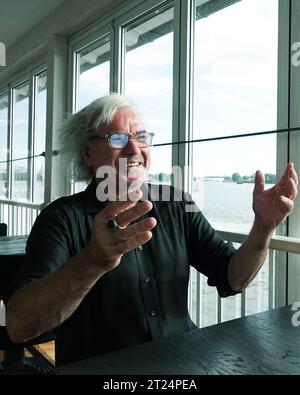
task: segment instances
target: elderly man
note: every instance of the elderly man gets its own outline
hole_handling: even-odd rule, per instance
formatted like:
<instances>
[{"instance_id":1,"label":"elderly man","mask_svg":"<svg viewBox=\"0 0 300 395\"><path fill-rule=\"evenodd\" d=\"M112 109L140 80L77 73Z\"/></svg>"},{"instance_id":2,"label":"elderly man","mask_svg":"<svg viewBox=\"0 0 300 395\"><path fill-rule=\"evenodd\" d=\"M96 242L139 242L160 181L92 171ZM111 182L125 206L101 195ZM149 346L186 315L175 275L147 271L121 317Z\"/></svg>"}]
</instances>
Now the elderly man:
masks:
<instances>
[{"instance_id":1,"label":"elderly man","mask_svg":"<svg viewBox=\"0 0 300 395\"><path fill-rule=\"evenodd\" d=\"M119 95L110 95L94 102L70 118L62 132L65 156L73 161L78 178L92 179L85 192L58 199L43 210L35 222L27 244L26 262L23 275L17 279L7 299L7 329L12 341L21 342L53 329L57 337L56 346L56 362L60 364L126 347L188 330L194 327L187 310L187 294L190 264L208 277L208 284L217 287L219 294L224 297L243 291L255 276L264 262L272 232L291 213L297 192L297 176L291 163L279 181L272 189L265 190L263 174L258 171L256 175L253 203L255 218L253 227L248 238L238 250L222 240L198 210L185 211L186 203L192 204L187 195L175 190L169 203L160 199L149 201L146 192L143 197L141 190L150 165L150 148L152 135L144 130L141 120L132 104ZM106 181L104 175L95 176L104 167L112 170L116 177L116 199L100 202L96 197L97 186ZM129 200L129 192L121 191L120 184L134 187ZM121 169L120 162L128 164Z\"/></svg>"}]
</instances>

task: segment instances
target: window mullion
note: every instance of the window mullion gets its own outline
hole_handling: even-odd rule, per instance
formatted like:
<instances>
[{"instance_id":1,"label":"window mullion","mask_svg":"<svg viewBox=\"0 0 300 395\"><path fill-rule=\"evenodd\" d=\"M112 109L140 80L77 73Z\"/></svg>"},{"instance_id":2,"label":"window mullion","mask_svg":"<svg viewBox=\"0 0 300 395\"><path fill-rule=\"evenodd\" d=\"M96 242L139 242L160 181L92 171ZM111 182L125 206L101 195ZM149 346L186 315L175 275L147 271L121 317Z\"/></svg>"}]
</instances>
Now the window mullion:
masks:
<instances>
[{"instance_id":1,"label":"window mullion","mask_svg":"<svg viewBox=\"0 0 300 395\"><path fill-rule=\"evenodd\" d=\"M9 88L9 119L8 124L9 122L8 133L8 150L9 148L8 155L8 195L8 199L12 199L12 184L13 180L12 169L12 157L13 147L14 125L15 103L15 92L13 88Z\"/></svg>"},{"instance_id":2,"label":"window mullion","mask_svg":"<svg viewBox=\"0 0 300 395\"><path fill-rule=\"evenodd\" d=\"M33 174L34 170L34 158L31 157L34 155L34 140L35 118L35 102L36 98L35 91L35 76L31 75L30 79L29 98L30 98L29 103L29 111L28 134L28 155L29 157L28 162L27 185L27 197L28 201L33 201L33 196L34 178Z\"/></svg>"},{"instance_id":3,"label":"window mullion","mask_svg":"<svg viewBox=\"0 0 300 395\"><path fill-rule=\"evenodd\" d=\"M299 27L300 9L300 4L298 0L291 0L291 18L290 49L289 57L290 61L290 99L289 104L290 111L289 116L290 128L297 127L300 125L300 117L299 113L300 103L300 66L296 64L292 61L293 52L291 50L293 43L300 42L300 31ZM300 278L300 257L296 254L288 254L288 260L287 283L287 304L293 303L299 300L300 296L299 284ZM300 168L300 140L299 133L290 133L289 156L289 160L293 162L298 172ZM295 208L293 215L289 217L288 226L288 235L294 237L299 237L300 233L300 206L299 201L296 201Z\"/></svg>"},{"instance_id":4,"label":"window mullion","mask_svg":"<svg viewBox=\"0 0 300 395\"><path fill-rule=\"evenodd\" d=\"M174 60L173 83L173 141L184 141L190 138L192 134L191 110L192 80L193 76L192 69L192 52L193 37L192 33L193 15L193 0L188 0L184 1L180 0L175 0L174 5L175 9L174 26L175 24L174 35ZM189 176L183 171L188 162L188 147L184 144L179 145L173 145L172 150L172 166L180 166L184 179L184 184L187 188Z\"/></svg>"},{"instance_id":5,"label":"window mullion","mask_svg":"<svg viewBox=\"0 0 300 395\"><path fill-rule=\"evenodd\" d=\"M124 92L124 75L125 55L124 46L125 40L124 35L125 37L125 29L114 21L112 25L112 41L113 45L111 51L111 59L110 88L111 92L122 93Z\"/></svg>"}]
</instances>

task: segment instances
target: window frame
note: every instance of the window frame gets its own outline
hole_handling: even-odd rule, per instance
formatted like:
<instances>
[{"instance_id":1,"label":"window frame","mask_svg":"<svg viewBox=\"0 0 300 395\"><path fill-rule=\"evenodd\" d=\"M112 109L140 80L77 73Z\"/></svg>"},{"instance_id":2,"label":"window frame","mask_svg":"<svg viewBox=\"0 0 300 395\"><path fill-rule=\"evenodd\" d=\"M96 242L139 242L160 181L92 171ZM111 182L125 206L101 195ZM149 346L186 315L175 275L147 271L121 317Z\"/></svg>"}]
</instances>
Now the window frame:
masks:
<instances>
[{"instance_id":1,"label":"window frame","mask_svg":"<svg viewBox=\"0 0 300 395\"><path fill-rule=\"evenodd\" d=\"M6 147L7 151L6 156L7 164L6 162L7 181L8 184L9 180L9 159L10 149L9 151L10 139L9 132L10 124L9 120L10 120L9 116L10 108L10 94L9 89L5 88L4 88L0 90L0 97L4 97L7 96L8 103L7 112L7 120L6 135L7 133L6 140ZM5 199L9 198L8 197L9 192L9 188L7 188L6 193Z\"/></svg>"},{"instance_id":2,"label":"window frame","mask_svg":"<svg viewBox=\"0 0 300 395\"><path fill-rule=\"evenodd\" d=\"M80 73L78 67L78 56L81 51L97 43L101 44L102 40L105 40L106 36L110 38L110 78L111 80L112 66L112 49L113 35L112 26L106 23L97 27L97 29L92 29L83 33L83 36L76 35L69 40L68 57L68 84L67 105L67 109L68 113L72 114L77 111L78 105L78 85Z\"/></svg>"},{"instance_id":3,"label":"window frame","mask_svg":"<svg viewBox=\"0 0 300 395\"><path fill-rule=\"evenodd\" d=\"M9 105L8 112L8 158L7 156L8 164L8 189L7 200L16 200L12 198L13 185L12 172L12 153L14 134L14 121L15 111L14 92L18 87L27 82L29 86L29 100L28 123L27 137L28 139L28 157L27 184L27 201L33 204L34 178L33 174L34 168L34 158L31 157L34 155L34 139L36 131L35 130L35 110L36 106L35 83L36 76L41 73L47 71L47 65L45 60L41 61L35 62L26 68L24 72L18 72L15 77L7 84L0 87L0 94L7 92Z\"/></svg>"}]
</instances>

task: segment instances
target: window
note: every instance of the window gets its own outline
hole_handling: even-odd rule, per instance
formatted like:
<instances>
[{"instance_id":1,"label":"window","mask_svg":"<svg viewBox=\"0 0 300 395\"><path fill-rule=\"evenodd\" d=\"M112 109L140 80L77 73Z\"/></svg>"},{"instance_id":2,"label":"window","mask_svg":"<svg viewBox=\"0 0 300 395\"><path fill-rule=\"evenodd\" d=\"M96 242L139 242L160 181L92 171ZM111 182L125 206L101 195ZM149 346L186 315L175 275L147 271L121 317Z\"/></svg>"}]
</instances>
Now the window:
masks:
<instances>
[{"instance_id":1,"label":"window","mask_svg":"<svg viewBox=\"0 0 300 395\"><path fill-rule=\"evenodd\" d=\"M173 52L174 8L164 8L155 11L149 15L127 25L125 29L125 72L124 89L125 95L135 103L142 116L146 129L155 133L153 144L166 143L172 142L172 130ZM153 147L151 153L151 166L149 180L155 183L170 182L172 158L172 145L160 147Z\"/></svg>"},{"instance_id":2,"label":"window","mask_svg":"<svg viewBox=\"0 0 300 395\"><path fill-rule=\"evenodd\" d=\"M78 103L77 110L79 110L95 99L107 95L109 91L110 82L109 80L110 74L110 37L106 37L98 42L80 51L77 55L78 68L79 72L78 79Z\"/></svg>"},{"instance_id":3,"label":"window","mask_svg":"<svg viewBox=\"0 0 300 395\"><path fill-rule=\"evenodd\" d=\"M45 164L46 117L47 93L47 72L40 67L26 75L21 83L13 82L8 87L8 93L4 94L0 97L0 197L19 201L40 203L44 202Z\"/></svg>"},{"instance_id":4,"label":"window","mask_svg":"<svg viewBox=\"0 0 300 395\"><path fill-rule=\"evenodd\" d=\"M151 166L149 174L149 182L156 184L163 183L167 184L171 184L171 180L170 176L172 172L172 146L169 145L165 146L161 146L155 147L155 146L151 148Z\"/></svg>"},{"instance_id":5,"label":"window","mask_svg":"<svg viewBox=\"0 0 300 395\"><path fill-rule=\"evenodd\" d=\"M194 139L263 131L268 130L275 130L277 126L277 92L278 24L278 0L257 0L227 1L213 0L202 5L203 0L196 0L195 50L194 127ZM226 8L226 4L234 3Z\"/></svg>"},{"instance_id":6,"label":"window","mask_svg":"<svg viewBox=\"0 0 300 395\"><path fill-rule=\"evenodd\" d=\"M256 170L261 168L265 173L267 189L275 183L276 163L276 135L264 135L259 136L194 143L193 146L193 159L192 163L193 175L193 196L199 207L206 217L215 228L222 230L227 230L241 232L248 232L251 228L254 218L254 214L252 208L252 194L254 186L254 175ZM266 151L270 151L270 155L266 155Z\"/></svg>"},{"instance_id":7,"label":"window","mask_svg":"<svg viewBox=\"0 0 300 395\"><path fill-rule=\"evenodd\" d=\"M94 100L110 93L110 58L111 54L110 41L110 35L106 35L95 42L86 46L78 51L75 50L75 57L76 71L75 80L76 82L73 103L74 112L76 112L88 105ZM85 190L88 182L71 180L71 190L75 193Z\"/></svg>"},{"instance_id":8,"label":"window","mask_svg":"<svg viewBox=\"0 0 300 395\"><path fill-rule=\"evenodd\" d=\"M260 169L266 174L267 189L275 183L276 176L277 134L231 138L235 136L255 132L276 131L277 125L278 1L269 0L263 1L258 0L226 1L214 0L208 1L196 0L194 84L193 139L212 140L192 143L190 148L192 169L192 194L200 209L215 229L248 233L253 223L252 197L255 170ZM238 317L242 312L241 295L218 301L217 292L206 284L206 278L200 275L198 280L200 287L200 325L203 326ZM246 292L244 303L246 314L267 310L269 303L270 267L268 259L263 268ZM195 283L196 273L192 272L191 279L192 293L191 297L194 304L196 296ZM218 318L218 310L222 314ZM224 137L220 140L213 139Z\"/></svg>"},{"instance_id":9,"label":"window","mask_svg":"<svg viewBox=\"0 0 300 395\"><path fill-rule=\"evenodd\" d=\"M3 94L5 95L0 96L0 198L7 198L8 194L8 165L7 161L8 157L8 94Z\"/></svg>"},{"instance_id":10,"label":"window","mask_svg":"<svg viewBox=\"0 0 300 395\"><path fill-rule=\"evenodd\" d=\"M151 15L132 23L126 27L125 42L126 47L125 64L125 84L124 89L126 96L132 100L137 106L142 115L147 129L155 132L155 143L172 142L172 105L173 61L173 27L174 9L172 8L157 10Z\"/></svg>"},{"instance_id":11,"label":"window","mask_svg":"<svg viewBox=\"0 0 300 395\"><path fill-rule=\"evenodd\" d=\"M264 173L268 173L268 182L275 182L276 174L276 134L265 136L249 137L227 140L226 136L242 135L246 133L276 130L277 120L277 89L278 1L270 0L262 1L258 0L226 1L213 0L208 2L196 0L195 46L194 129L193 139L217 138L224 136L224 140L193 144L192 148L194 185L192 193L196 194L200 181L202 193L200 205L204 213L215 227L248 231L252 223L253 215L251 206L254 174L257 169L261 169ZM252 28L255 20L255 29Z\"/></svg>"},{"instance_id":12,"label":"window","mask_svg":"<svg viewBox=\"0 0 300 395\"><path fill-rule=\"evenodd\" d=\"M28 159L29 153L29 83L28 81L23 84L13 89L13 103L14 107L13 128L12 151L12 199L23 201L29 200L29 181L30 183L29 174L29 163Z\"/></svg>"}]
</instances>

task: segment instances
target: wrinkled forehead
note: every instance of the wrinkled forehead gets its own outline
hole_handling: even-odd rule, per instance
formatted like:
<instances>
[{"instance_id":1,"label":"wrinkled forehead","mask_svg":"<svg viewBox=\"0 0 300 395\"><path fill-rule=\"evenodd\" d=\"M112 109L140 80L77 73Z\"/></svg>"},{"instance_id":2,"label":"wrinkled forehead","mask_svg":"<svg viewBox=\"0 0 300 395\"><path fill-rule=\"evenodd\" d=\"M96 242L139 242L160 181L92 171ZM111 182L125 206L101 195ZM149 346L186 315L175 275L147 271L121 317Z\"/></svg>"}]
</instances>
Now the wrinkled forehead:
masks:
<instances>
[{"instance_id":1,"label":"wrinkled forehead","mask_svg":"<svg viewBox=\"0 0 300 395\"><path fill-rule=\"evenodd\" d=\"M123 131L127 133L134 133L140 130L143 130L144 128L143 122L140 115L132 109L128 108L119 109L115 114L111 123L103 125L100 130L107 131L112 130L110 131L116 130Z\"/></svg>"}]
</instances>

